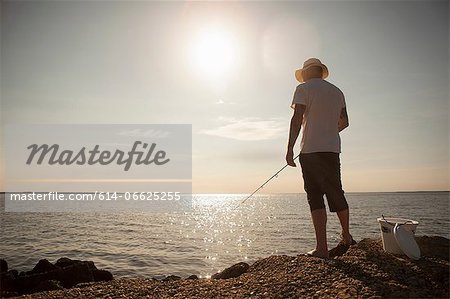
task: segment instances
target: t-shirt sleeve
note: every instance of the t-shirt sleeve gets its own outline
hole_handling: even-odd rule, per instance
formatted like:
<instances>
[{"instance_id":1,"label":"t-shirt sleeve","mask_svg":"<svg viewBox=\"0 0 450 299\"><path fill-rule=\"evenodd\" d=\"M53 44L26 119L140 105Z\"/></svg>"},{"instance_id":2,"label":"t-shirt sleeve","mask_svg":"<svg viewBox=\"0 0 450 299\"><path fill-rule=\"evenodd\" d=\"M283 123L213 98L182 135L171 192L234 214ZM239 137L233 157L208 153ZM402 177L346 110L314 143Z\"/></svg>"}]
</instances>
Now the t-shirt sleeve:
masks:
<instances>
[{"instance_id":1,"label":"t-shirt sleeve","mask_svg":"<svg viewBox=\"0 0 450 299\"><path fill-rule=\"evenodd\" d=\"M342 103L342 107L345 108L346 108L346 104L345 97L342 91L339 93L341 93Z\"/></svg>"},{"instance_id":2,"label":"t-shirt sleeve","mask_svg":"<svg viewBox=\"0 0 450 299\"><path fill-rule=\"evenodd\" d=\"M304 89L303 89L301 85L298 85L294 93L293 99L291 104L291 108L295 109L295 105L298 104L305 105L306 107L306 93Z\"/></svg>"}]
</instances>

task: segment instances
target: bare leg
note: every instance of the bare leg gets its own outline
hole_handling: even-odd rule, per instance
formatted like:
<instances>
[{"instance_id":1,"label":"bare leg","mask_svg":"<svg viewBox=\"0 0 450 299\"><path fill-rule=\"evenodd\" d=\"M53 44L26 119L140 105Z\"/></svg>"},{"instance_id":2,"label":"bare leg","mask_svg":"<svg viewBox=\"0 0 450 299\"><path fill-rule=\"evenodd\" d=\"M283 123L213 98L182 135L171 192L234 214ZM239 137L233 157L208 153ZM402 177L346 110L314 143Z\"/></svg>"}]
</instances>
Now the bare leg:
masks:
<instances>
[{"instance_id":1,"label":"bare leg","mask_svg":"<svg viewBox=\"0 0 450 299\"><path fill-rule=\"evenodd\" d=\"M327 217L325 209L318 209L311 211L312 219L315 230L316 242L316 249L309 252L311 255L319 257L327 258L328 256L327 238L326 233L326 229Z\"/></svg>"},{"instance_id":2,"label":"bare leg","mask_svg":"<svg viewBox=\"0 0 450 299\"><path fill-rule=\"evenodd\" d=\"M349 209L345 209L347 210L344 210L337 212L337 215L341 224L343 241L346 243L344 244L350 245L352 241L352 236L350 235L349 228Z\"/></svg>"}]
</instances>

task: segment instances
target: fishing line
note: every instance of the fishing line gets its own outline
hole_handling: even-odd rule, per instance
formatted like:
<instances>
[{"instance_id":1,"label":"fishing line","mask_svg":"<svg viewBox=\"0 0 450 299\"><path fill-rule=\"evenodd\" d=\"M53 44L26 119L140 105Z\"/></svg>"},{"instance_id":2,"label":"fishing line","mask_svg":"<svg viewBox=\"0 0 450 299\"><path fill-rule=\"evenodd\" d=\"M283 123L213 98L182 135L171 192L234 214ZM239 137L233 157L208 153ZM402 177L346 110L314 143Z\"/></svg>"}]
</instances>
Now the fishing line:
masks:
<instances>
[{"instance_id":1,"label":"fishing line","mask_svg":"<svg viewBox=\"0 0 450 299\"><path fill-rule=\"evenodd\" d=\"M278 174L284 170L288 165L287 163L285 166L284 166L273 175L261 185L252 193L239 203L236 207L236 209L238 208L243 204L257 192L261 189L270 181L274 178L278 176ZM298 158L300 154L293 158L293 160L294 160Z\"/></svg>"}]
</instances>

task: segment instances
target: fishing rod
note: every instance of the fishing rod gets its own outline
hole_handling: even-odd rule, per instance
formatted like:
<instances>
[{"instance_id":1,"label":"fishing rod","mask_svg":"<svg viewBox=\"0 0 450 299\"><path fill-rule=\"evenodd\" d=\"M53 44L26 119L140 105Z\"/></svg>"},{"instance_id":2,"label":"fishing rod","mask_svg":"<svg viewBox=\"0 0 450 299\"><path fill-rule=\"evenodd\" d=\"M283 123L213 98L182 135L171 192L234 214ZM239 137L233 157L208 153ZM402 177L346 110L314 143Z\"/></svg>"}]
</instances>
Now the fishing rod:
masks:
<instances>
[{"instance_id":1,"label":"fishing rod","mask_svg":"<svg viewBox=\"0 0 450 299\"><path fill-rule=\"evenodd\" d=\"M286 164L279 170L274 174L267 180L248 196L238 204L239 205L235 207L237 208L243 204L257 192L261 189L270 181L274 178L278 176L278 174L284 170L288 165L289 164ZM294 160L298 158L300 154L293 159Z\"/></svg>"}]
</instances>

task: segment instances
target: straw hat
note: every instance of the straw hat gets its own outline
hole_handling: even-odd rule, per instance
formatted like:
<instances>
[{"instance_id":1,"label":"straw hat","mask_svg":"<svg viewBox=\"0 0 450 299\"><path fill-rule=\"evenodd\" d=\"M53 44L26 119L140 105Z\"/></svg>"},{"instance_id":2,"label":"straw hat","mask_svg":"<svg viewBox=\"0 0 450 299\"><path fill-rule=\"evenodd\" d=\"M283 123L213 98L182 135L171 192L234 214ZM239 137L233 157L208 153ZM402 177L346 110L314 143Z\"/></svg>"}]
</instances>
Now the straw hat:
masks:
<instances>
[{"instance_id":1,"label":"straw hat","mask_svg":"<svg viewBox=\"0 0 450 299\"><path fill-rule=\"evenodd\" d=\"M295 75L296 79L300 82L304 82L302 72L307 69L314 66L318 66L322 68L322 79L325 79L328 75L328 67L327 69L326 65L322 64L320 60L316 58L311 58L307 60L306 60L303 65L303 68L296 70Z\"/></svg>"}]
</instances>

